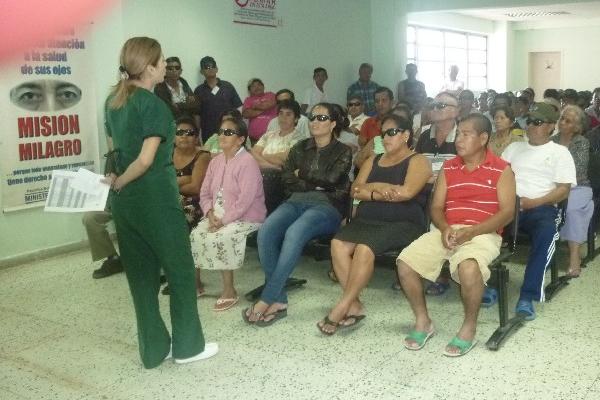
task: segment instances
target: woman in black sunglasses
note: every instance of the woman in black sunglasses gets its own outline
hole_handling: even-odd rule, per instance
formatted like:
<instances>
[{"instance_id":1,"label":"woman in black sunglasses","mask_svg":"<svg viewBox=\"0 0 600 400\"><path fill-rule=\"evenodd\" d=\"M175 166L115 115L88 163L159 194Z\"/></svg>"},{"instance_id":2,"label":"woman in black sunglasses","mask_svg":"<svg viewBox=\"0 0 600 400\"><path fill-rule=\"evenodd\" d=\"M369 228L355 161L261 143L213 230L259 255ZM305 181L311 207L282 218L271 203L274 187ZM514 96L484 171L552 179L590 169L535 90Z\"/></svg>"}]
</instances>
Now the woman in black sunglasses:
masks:
<instances>
[{"instance_id":1,"label":"woman in black sunglasses","mask_svg":"<svg viewBox=\"0 0 600 400\"><path fill-rule=\"evenodd\" d=\"M352 152L350 148L336 139L345 121L343 117L331 103L319 103L313 107L309 116L312 137L299 142L291 148L282 169L282 178L287 198L265 221L258 232L258 248L260 261L265 274L265 285L258 302L243 312L243 319L248 323L260 326L268 326L287 315L288 302L285 284L296 265L306 243L312 238L336 233L347 208L349 185L348 175L352 161Z\"/></svg>"},{"instance_id":2,"label":"woman in black sunglasses","mask_svg":"<svg viewBox=\"0 0 600 400\"><path fill-rule=\"evenodd\" d=\"M359 298L361 291L368 284L374 268L375 255L394 249L405 247L426 231L424 207L427 195L424 189L432 173L430 164L426 157L411 150L412 134L412 122L408 119L390 113L382 121L382 138L385 153L373 156L366 160L352 186L351 192L354 199L360 200L356 216L348 225L344 226L331 242L332 264L343 291L342 297L325 318L317 324L319 330L326 335L332 335L340 328L348 327L356 324L365 317L365 310Z\"/></svg>"},{"instance_id":3,"label":"woman in black sunglasses","mask_svg":"<svg viewBox=\"0 0 600 400\"><path fill-rule=\"evenodd\" d=\"M198 104L191 88L185 79L181 77L182 71L181 63L179 57L170 57L165 60L167 64L166 69L165 78L163 82L158 84L154 90L155 94L163 100L170 108L175 118L177 118L186 114L193 115L197 115Z\"/></svg>"},{"instance_id":4,"label":"woman in black sunglasses","mask_svg":"<svg viewBox=\"0 0 600 400\"><path fill-rule=\"evenodd\" d=\"M173 154L173 162L176 170L177 180L183 208L187 219L190 230L194 228L202 216L202 212L199 204L199 195L201 186L209 163L211 159L210 153L199 148L199 133L193 118L189 116L184 116L177 119L176 124L176 131L175 146Z\"/></svg>"}]
</instances>

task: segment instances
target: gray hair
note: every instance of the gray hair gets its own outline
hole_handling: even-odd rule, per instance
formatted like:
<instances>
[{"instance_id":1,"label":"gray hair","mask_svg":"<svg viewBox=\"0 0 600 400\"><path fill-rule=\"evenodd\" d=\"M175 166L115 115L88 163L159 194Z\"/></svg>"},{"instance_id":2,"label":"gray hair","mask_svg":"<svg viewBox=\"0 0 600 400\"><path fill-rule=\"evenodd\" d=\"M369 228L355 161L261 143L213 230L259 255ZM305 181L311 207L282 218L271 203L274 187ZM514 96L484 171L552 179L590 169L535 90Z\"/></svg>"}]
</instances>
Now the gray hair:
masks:
<instances>
[{"instance_id":1,"label":"gray hair","mask_svg":"<svg viewBox=\"0 0 600 400\"><path fill-rule=\"evenodd\" d=\"M573 113L576 118L576 122L579 127L578 134L584 134L587 128L588 122L587 116L583 110L579 107L575 105L568 105L564 107L561 113L561 118L566 113Z\"/></svg>"}]
</instances>

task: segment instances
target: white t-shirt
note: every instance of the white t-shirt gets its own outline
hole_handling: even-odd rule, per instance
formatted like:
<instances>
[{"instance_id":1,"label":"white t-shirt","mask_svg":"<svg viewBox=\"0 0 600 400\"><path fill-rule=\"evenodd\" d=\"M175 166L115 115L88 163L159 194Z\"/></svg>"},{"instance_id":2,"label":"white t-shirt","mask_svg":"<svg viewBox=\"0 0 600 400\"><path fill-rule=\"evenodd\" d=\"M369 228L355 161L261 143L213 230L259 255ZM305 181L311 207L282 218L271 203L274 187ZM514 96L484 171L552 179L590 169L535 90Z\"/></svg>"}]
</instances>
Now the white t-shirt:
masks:
<instances>
[{"instance_id":1,"label":"white t-shirt","mask_svg":"<svg viewBox=\"0 0 600 400\"><path fill-rule=\"evenodd\" d=\"M287 151L294 145L299 141L305 139L298 133L297 129L290 133L284 136L280 136L280 131L267 131L258 141L255 146L263 147L263 154L267 155L272 154L276 154Z\"/></svg>"},{"instance_id":2,"label":"white t-shirt","mask_svg":"<svg viewBox=\"0 0 600 400\"><path fill-rule=\"evenodd\" d=\"M328 101L327 94L323 91L322 91L313 83L312 87L306 89L305 92L304 100L303 104L308 104L307 112L310 111L312 107L316 104Z\"/></svg>"},{"instance_id":3,"label":"white t-shirt","mask_svg":"<svg viewBox=\"0 0 600 400\"><path fill-rule=\"evenodd\" d=\"M551 141L543 145L533 146L526 142L513 142L502 152L502 158L510 163L516 179L516 190L518 196L532 199L541 198L556 188L556 183L570 183L572 187L576 186L576 173L574 161L570 153L566 147Z\"/></svg>"},{"instance_id":4,"label":"white t-shirt","mask_svg":"<svg viewBox=\"0 0 600 400\"><path fill-rule=\"evenodd\" d=\"M301 115L296 126L296 132L300 134L303 139L310 137L309 122L308 117ZM269 123L267 127L267 132L272 132L276 131L279 132L280 130L279 122L277 117L274 117Z\"/></svg>"}]
</instances>

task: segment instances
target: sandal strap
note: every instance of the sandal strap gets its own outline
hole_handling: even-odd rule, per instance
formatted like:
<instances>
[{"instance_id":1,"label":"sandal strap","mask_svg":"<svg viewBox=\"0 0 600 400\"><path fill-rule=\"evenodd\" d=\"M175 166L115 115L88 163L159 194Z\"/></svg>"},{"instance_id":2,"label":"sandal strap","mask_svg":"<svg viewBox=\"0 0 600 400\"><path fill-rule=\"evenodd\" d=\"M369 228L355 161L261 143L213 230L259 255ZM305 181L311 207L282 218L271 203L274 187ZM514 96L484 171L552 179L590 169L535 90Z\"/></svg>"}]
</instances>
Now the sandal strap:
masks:
<instances>
[{"instance_id":1,"label":"sandal strap","mask_svg":"<svg viewBox=\"0 0 600 400\"><path fill-rule=\"evenodd\" d=\"M467 350L473 345L473 341L469 341L463 340L455 336L448 344L447 346L454 347L455 347L460 350L460 354Z\"/></svg>"},{"instance_id":2,"label":"sandal strap","mask_svg":"<svg viewBox=\"0 0 600 400\"><path fill-rule=\"evenodd\" d=\"M420 331L412 330L405 339L409 339L415 341L419 346L423 345L426 339L430 334L430 333L424 331Z\"/></svg>"}]
</instances>

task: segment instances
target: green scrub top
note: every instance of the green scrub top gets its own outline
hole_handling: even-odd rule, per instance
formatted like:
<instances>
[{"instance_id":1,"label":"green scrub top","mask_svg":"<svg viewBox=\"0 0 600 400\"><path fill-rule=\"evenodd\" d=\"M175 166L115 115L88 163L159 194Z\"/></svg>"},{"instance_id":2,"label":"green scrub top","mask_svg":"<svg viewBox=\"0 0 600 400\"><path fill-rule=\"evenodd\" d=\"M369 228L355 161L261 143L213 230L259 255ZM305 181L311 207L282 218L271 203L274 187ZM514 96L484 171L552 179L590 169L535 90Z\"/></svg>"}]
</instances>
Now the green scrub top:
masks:
<instances>
[{"instance_id":1,"label":"green scrub top","mask_svg":"<svg viewBox=\"0 0 600 400\"><path fill-rule=\"evenodd\" d=\"M105 113L107 133L113 140L113 147L118 150L117 163L118 170L122 173L140 154L144 140L149 137L161 137L161 142L158 148L152 165L144 174L124 187L118 195L121 200L132 200L156 203L178 201L178 190L172 158L175 134L175 124L172 114L166 104L153 93L138 86L122 108L114 109L107 106L112 97L108 98Z\"/></svg>"}]
</instances>

